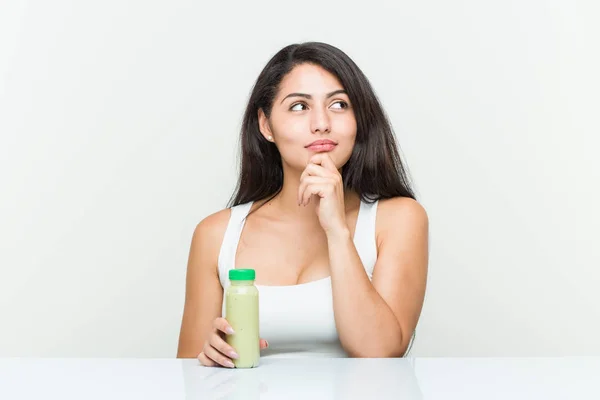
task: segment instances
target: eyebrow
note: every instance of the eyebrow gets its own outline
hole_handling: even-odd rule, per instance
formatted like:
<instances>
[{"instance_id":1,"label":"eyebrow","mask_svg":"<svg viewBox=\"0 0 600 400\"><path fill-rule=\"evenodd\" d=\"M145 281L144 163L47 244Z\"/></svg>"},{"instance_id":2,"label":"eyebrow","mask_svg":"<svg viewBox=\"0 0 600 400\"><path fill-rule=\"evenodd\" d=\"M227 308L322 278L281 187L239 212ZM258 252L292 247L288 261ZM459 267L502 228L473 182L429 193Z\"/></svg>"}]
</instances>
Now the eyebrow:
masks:
<instances>
[{"instance_id":1,"label":"eyebrow","mask_svg":"<svg viewBox=\"0 0 600 400\"><path fill-rule=\"evenodd\" d=\"M291 93L289 94L283 98L280 104L288 98L293 97L302 97L308 99L312 99L312 96L308 94L302 93ZM342 93L347 95L347 93L344 89L340 89L331 92L326 95L326 98L329 98L337 94L342 94Z\"/></svg>"}]
</instances>

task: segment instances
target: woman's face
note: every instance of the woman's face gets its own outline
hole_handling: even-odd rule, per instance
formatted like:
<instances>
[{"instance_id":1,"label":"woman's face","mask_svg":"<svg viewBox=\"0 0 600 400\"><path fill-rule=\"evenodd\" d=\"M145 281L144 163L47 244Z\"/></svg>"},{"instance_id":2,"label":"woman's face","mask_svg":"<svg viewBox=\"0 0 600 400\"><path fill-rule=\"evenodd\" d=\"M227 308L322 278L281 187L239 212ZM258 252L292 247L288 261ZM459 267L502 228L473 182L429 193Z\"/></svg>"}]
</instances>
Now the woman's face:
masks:
<instances>
[{"instance_id":1,"label":"woman's face","mask_svg":"<svg viewBox=\"0 0 600 400\"><path fill-rule=\"evenodd\" d=\"M311 64L302 64L293 68L280 84L279 91L274 100L269 121L260 109L259 113L259 123L261 132L267 140L272 137L271 141L276 145L282 157L283 163L297 170L303 170L312 156L320 152L327 152L339 170L347 162L352 152L356 135L356 122L352 106L344 89L336 77L319 66Z\"/></svg>"}]
</instances>

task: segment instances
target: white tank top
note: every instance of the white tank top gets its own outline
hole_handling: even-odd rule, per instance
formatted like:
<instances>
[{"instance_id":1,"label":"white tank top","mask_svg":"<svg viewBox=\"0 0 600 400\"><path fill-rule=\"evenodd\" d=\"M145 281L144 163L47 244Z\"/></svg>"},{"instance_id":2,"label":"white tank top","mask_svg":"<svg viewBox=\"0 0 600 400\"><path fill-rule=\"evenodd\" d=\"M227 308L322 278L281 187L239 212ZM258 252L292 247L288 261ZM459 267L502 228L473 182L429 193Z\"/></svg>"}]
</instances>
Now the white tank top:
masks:
<instances>
[{"instance_id":1,"label":"white tank top","mask_svg":"<svg viewBox=\"0 0 600 400\"><path fill-rule=\"evenodd\" d=\"M331 277L296 285L277 286L256 285L259 291L259 326L260 336L269 342L269 347L261 352L261 357L304 357L308 356L343 357L347 356L341 346L335 325L332 296ZM371 204L361 201L353 241L368 276L371 280L377 256L375 228L378 201ZM224 289L229 285L228 271L235 267L234 262L239 242L246 218L252 206L252 202L231 207L231 214L221 247L218 260L218 271L221 284ZM223 300L222 311L224 316L225 305Z\"/></svg>"}]
</instances>

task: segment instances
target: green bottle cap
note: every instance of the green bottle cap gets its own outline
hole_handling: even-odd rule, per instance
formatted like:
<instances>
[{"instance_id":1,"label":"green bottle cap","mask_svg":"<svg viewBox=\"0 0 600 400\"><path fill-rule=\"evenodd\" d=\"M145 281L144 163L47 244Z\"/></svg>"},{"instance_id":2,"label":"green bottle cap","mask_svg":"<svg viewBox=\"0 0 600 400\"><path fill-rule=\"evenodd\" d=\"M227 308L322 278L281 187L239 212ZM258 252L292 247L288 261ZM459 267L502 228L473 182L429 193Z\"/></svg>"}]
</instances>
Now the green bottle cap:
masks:
<instances>
[{"instance_id":1,"label":"green bottle cap","mask_svg":"<svg viewBox=\"0 0 600 400\"><path fill-rule=\"evenodd\" d=\"M229 279L231 280L242 281L255 280L255 270L253 269L233 269L229 270Z\"/></svg>"}]
</instances>

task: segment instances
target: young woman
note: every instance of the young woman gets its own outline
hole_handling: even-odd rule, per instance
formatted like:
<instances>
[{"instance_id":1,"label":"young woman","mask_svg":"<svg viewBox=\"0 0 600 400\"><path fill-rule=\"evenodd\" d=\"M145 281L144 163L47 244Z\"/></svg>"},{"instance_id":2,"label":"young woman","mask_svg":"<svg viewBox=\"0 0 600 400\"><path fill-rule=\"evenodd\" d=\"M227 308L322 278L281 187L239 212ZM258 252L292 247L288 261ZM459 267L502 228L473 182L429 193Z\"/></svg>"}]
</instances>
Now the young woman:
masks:
<instances>
[{"instance_id":1,"label":"young woman","mask_svg":"<svg viewBox=\"0 0 600 400\"><path fill-rule=\"evenodd\" d=\"M177 357L197 357L203 365L232 367L231 359L238 355L223 339L231 328L222 316L224 288L228 285L228 271L232 268L251 268L256 270L256 283L260 293L261 357L272 356L400 357L406 354L420 316L425 293L428 264L428 219L424 208L417 202L398 152L391 126L368 80L352 60L341 50L325 43L311 42L284 47L268 62L256 81L245 112L241 133L241 169L238 185L229 207L207 217L198 224L193 234L187 272L185 301Z\"/></svg>"}]
</instances>

